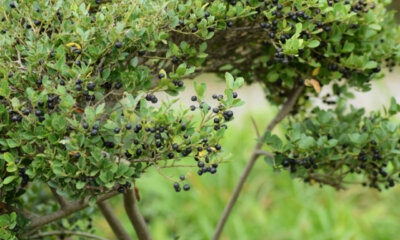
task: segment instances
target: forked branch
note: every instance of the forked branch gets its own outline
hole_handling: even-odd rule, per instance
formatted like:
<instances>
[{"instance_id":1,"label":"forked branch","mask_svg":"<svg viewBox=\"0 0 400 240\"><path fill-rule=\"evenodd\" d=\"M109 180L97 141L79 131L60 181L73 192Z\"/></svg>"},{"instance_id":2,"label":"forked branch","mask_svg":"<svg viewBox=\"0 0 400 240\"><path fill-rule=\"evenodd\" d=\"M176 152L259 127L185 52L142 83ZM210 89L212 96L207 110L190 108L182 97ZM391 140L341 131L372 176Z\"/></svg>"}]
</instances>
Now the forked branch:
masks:
<instances>
[{"instance_id":1,"label":"forked branch","mask_svg":"<svg viewBox=\"0 0 400 240\"><path fill-rule=\"evenodd\" d=\"M152 237L145 221L145 220L141 214L137 205L136 199L135 192L133 189L129 189L124 195L124 206L127 214L136 232L137 236L139 240L150 240L153 238Z\"/></svg>"},{"instance_id":2,"label":"forked branch","mask_svg":"<svg viewBox=\"0 0 400 240\"><path fill-rule=\"evenodd\" d=\"M290 113L297 101L299 97L304 89L304 86L301 86L295 89L291 95L284 104L278 113L265 129L262 135L258 139L257 143L254 149L249 161L245 167L239 180L230 199L223 212L217 226L212 239L214 240L218 240L221 234L225 224L237 200L241 190L258 157L267 153L259 150L262 148L265 134L270 131Z\"/></svg>"},{"instance_id":3,"label":"forked branch","mask_svg":"<svg viewBox=\"0 0 400 240\"><path fill-rule=\"evenodd\" d=\"M87 198L86 199L80 200L73 202L70 203L64 208L45 216L35 217L31 218L31 222L28 227L29 231L26 235L28 236L35 232L43 226L54 221L64 218L68 216L89 206L89 202ZM100 202L110 198L113 197L119 193L118 191L114 190L115 191L108 192L101 195L97 196L97 202Z\"/></svg>"},{"instance_id":4,"label":"forked branch","mask_svg":"<svg viewBox=\"0 0 400 240\"><path fill-rule=\"evenodd\" d=\"M49 187L53 195L56 199L57 201L60 205L61 209L63 209L67 207L68 203L68 201L62 196L58 194L56 189L52 187Z\"/></svg>"},{"instance_id":5,"label":"forked branch","mask_svg":"<svg viewBox=\"0 0 400 240\"><path fill-rule=\"evenodd\" d=\"M118 240L133 240L124 228L118 218L115 214L111 206L107 200L100 202L98 202L98 206L103 215L112 229Z\"/></svg>"}]
</instances>

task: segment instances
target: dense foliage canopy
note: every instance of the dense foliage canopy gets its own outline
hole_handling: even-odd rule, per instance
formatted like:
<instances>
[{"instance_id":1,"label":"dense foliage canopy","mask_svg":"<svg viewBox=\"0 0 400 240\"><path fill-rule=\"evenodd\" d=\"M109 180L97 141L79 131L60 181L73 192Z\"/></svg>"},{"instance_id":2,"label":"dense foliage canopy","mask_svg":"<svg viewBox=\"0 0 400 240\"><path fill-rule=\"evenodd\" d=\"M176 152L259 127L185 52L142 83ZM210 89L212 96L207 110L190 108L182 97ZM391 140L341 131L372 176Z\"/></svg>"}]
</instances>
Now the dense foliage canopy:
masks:
<instances>
[{"instance_id":1,"label":"dense foliage canopy","mask_svg":"<svg viewBox=\"0 0 400 240\"><path fill-rule=\"evenodd\" d=\"M387 114L374 113L367 118L363 110L353 109L347 114L345 110L345 98L351 97L350 87L366 91L370 90L370 81L382 77L381 68L395 66L399 56L399 28L393 23L393 13L386 10L387 0L282 0L262 1L149 0L95 1L73 0L5 0L0 3L0 80L0 137L0 212L8 214L0 215L0 238L7 239L33 232L62 217L44 220L35 214L46 216L57 209L56 203L38 194L46 184L59 196L72 200L87 198L87 204L95 204L99 196L130 190L136 179L150 167L156 167L162 174L162 168L195 165L200 175L220 171L217 165L225 159L219 142L233 117L232 108L243 104L235 91L244 83L261 82L268 100L280 106L296 91L301 92L294 108L285 142L269 132L265 136L265 143L277 153L274 159L266 158L276 169L287 168L296 176L341 188L348 173L362 173L372 187L391 186L398 180L399 144L399 126L389 118L400 111L400 106L394 100ZM207 71L226 77L227 87L223 93L215 93L213 102L204 102L205 84L194 84L197 95L192 97L193 105L173 107L181 98L163 101L157 99L164 93L177 97L185 88L183 79L192 78ZM336 110L309 109L311 104L310 98L317 97L322 86L332 86L331 98L325 101L329 105L336 105ZM171 180L176 191L190 190L183 175ZM74 224L63 224L63 228L72 228L84 222ZM57 229L59 225L46 226Z\"/></svg>"}]
</instances>

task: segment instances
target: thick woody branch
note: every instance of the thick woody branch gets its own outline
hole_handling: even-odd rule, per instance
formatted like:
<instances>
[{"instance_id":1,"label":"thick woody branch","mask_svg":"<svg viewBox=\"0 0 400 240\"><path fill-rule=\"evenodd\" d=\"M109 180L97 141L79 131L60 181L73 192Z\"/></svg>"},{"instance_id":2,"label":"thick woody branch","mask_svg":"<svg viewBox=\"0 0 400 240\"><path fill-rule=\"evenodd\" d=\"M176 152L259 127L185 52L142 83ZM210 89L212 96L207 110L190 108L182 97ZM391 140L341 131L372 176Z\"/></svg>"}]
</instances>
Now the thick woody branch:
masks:
<instances>
[{"instance_id":1,"label":"thick woody branch","mask_svg":"<svg viewBox=\"0 0 400 240\"><path fill-rule=\"evenodd\" d=\"M133 189L129 189L124 195L124 206L127 214L136 232L137 236L139 240L150 240L153 238L152 237L145 221L139 210L139 209L136 203L136 198L135 193Z\"/></svg>"},{"instance_id":2,"label":"thick woody branch","mask_svg":"<svg viewBox=\"0 0 400 240\"><path fill-rule=\"evenodd\" d=\"M261 155L273 155L259 150L262 148L265 134L270 131L290 113L298 99L304 89L304 86L301 86L295 89L291 95L284 104L278 113L265 129L262 135L258 139L257 143L254 149L249 161L245 167L239 180L229 201L225 208L223 213L218 223L217 227L215 231L212 239L215 240L219 239L225 224L237 200L241 190L258 157Z\"/></svg>"},{"instance_id":3,"label":"thick woody branch","mask_svg":"<svg viewBox=\"0 0 400 240\"><path fill-rule=\"evenodd\" d=\"M67 208L68 202L65 198L58 194L56 189L51 187L49 187L53 195L56 199L59 204L60 204L61 209L64 209L66 206Z\"/></svg>"},{"instance_id":4,"label":"thick woody branch","mask_svg":"<svg viewBox=\"0 0 400 240\"><path fill-rule=\"evenodd\" d=\"M90 239L104 240L108 240L108 239L98 236L88 233L83 232L67 231L50 231L52 232L47 232L39 233L30 237L30 239L40 239L44 237L50 236L65 235L72 235L84 237Z\"/></svg>"},{"instance_id":5,"label":"thick woody branch","mask_svg":"<svg viewBox=\"0 0 400 240\"><path fill-rule=\"evenodd\" d=\"M98 202L97 204L100 210L112 229L118 240L133 240L126 231L118 219L108 201L101 201L103 202Z\"/></svg>"},{"instance_id":6,"label":"thick woody branch","mask_svg":"<svg viewBox=\"0 0 400 240\"><path fill-rule=\"evenodd\" d=\"M35 232L43 226L47 224L58 220L67 217L72 214L79 211L84 209L89 206L89 202L87 197L86 199L80 200L73 202L69 203L64 209L61 209L48 215L44 216L37 217L31 218L31 222L28 226L28 227L30 231L26 234L29 235ZM101 195L97 196L97 202L100 202L106 200L115 196L118 194L118 191L113 190L115 191L108 192Z\"/></svg>"},{"instance_id":7,"label":"thick woody branch","mask_svg":"<svg viewBox=\"0 0 400 240\"><path fill-rule=\"evenodd\" d=\"M26 210L23 210L16 207L14 207L2 202L0 202L0 209L5 209L5 212L15 212L22 215L26 218L30 218L36 216L38 216L37 215L33 213ZM4 213L3 211L0 211L0 215Z\"/></svg>"}]
</instances>

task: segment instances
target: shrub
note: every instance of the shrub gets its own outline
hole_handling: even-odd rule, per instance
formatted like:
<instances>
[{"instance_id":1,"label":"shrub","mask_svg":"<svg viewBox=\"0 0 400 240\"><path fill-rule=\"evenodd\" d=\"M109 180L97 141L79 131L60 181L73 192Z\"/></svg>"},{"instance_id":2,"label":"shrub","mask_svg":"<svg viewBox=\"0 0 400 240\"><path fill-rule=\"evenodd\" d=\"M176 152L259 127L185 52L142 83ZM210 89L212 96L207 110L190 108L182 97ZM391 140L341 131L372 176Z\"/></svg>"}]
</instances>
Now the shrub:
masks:
<instances>
[{"instance_id":1,"label":"shrub","mask_svg":"<svg viewBox=\"0 0 400 240\"><path fill-rule=\"evenodd\" d=\"M154 167L162 174L162 168L196 164L199 174L216 173L223 156L219 142L233 117L232 108L243 104L235 91L244 83L261 82L269 101L283 108L261 137L249 166L257 159L264 141L276 154L267 154L267 160L276 168L288 168L293 174L311 182L325 183L340 188L346 175L353 172L363 173L371 187L394 186L398 151L398 124L389 121L389 116L377 113L367 118L362 110L353 109L348 115L344 113L345 99L351 97L350 89L370 90L370 81L382 77L381 69L385 62L391 69L398 59L399 46L396 39L399 29L393 22L393 13L384 9L388 1L279 0L265 1L251 0L234 1L174 0L94 1L72 0L61 1L27 0L15 1L5 0L0 5L2 33L0 37L1 118L0 199L2 206L0 237L5 239L24 238L40 230L62 229L61 234L73 234L74 227L83 227L89 216L80 210L97 203L107 220L112 222L113 214L104 200L123 192L127 214L133 217L138 214L129 202L134 200L134 183L147 168ZM161 93L177 96L185 89L183 79L195 77L204 72L215 73L226 79L227 87L223 93L215 93L213 102L205 102L206 85L193 83L197 94L191 98L193 105L173 107L180 99L158 101ZM311 97L318 97L322 85L332 87L332 100L324 101L329 105L337 105L336 110L310 109ZM286 143L270 133L274 126L291 114ZM177 192L190 189L184 176L175 178L166 177ZM149 239L148 229L132 220L140 239ZM60 206L57 211L57 202L38 194L47 185ZM127 239L126 232L118 228L115 218L113 228L119 239ZM400 107L393 99L389 114L400 112ZM69 223L48 224L69 217Z\"/></svg>"}]
</instances>

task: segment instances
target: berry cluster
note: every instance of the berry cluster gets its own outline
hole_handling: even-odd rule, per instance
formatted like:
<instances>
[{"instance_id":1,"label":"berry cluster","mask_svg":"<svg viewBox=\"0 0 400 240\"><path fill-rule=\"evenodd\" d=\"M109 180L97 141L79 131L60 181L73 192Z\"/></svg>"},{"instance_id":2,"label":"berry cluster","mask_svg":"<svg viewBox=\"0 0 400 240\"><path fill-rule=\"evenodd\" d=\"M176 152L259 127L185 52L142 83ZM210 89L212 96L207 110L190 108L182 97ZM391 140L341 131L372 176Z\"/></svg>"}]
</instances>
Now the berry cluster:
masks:
<instances>
[{"instance_id":1,"label":"berry cluster","mask_svg":"<svg viewBox=\"0 0 400 240\"><path fill-rule=\"evenodd\" d=\"M316 128L316 120L306 119L304 122L304 126L310 133L300 139L295 135L301 125L294 126L288 131L287 140L289 141L286 146L279 148L282 143L276 143L271 137L269 144L276 147L275 167L280 168L280 166L288 170L296 176L303 178L305 182L313 183L314 182L333 186L339 189L344 187L345 183L358 182L358 178L351 177L351 175L360 175L362 185L381 190L382 187L387 188L393 187L396 182L400 180L400 174L397 179L397 175L400 171L395 167L397 156L397 152L400 148L399 132L399 127L390 122L388 118L379 116L363 117L363 110L359 110L347 115L339 115L338 118L341 122L334 118L331 112L316 110L315 112L317 120L324 119L330 119Z\"/></svg>"}]
</instances>

